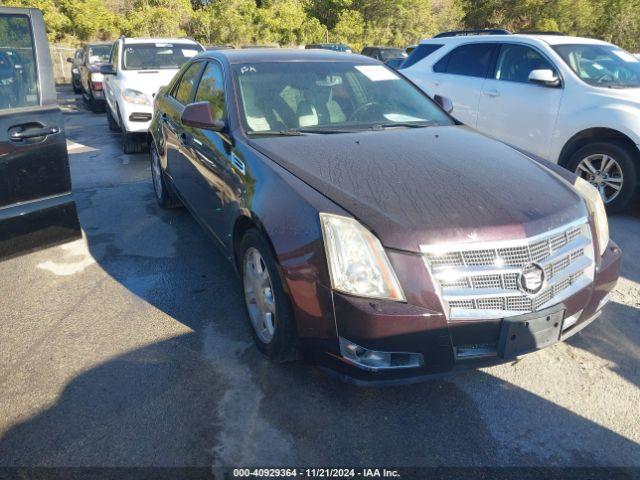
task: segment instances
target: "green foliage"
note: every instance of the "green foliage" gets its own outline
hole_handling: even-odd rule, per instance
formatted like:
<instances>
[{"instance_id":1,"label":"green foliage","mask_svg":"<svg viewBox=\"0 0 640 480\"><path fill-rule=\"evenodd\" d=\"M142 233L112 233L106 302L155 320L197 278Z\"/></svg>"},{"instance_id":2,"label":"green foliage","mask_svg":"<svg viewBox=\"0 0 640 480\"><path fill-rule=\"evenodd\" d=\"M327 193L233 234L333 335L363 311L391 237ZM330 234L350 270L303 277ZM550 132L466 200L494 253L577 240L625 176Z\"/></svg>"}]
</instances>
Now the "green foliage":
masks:
<instances>
[{"instance_id":1,"label":"green foliage","mask_svg":"<svg viewBox=\"0 0 640 480\"><path fill-rule=\"evenodd\" d=\"M206 44L266 44L297 45L327 41L347 43L357 50L367 44L407 46L440 31L461 28L506 28L513 31L532 30L552 30L574 35L602 38L634 51L640 50L640 0L0 0L5 5L34 7L43 10L50 41L74 44L84 41L113 39L122 34L133 36L191 36Z\"/></svg>"}]
</instances>

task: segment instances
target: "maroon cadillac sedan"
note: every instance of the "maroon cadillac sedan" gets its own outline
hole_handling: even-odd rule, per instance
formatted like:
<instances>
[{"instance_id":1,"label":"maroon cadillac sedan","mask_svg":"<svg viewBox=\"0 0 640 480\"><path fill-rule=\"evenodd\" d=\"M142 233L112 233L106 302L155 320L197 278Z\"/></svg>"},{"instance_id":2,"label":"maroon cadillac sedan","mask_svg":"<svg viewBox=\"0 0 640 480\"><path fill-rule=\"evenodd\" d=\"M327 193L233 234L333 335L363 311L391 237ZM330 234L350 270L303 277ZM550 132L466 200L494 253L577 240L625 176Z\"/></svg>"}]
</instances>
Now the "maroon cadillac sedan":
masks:
<instances>
[{"instance_id":1,"label":"maroon cadillac sedan","mask_svg":"<svg viewBox=\"0 0 640 480\"><path fill-rule=\"evenodd\" d=\"M446 372L457 366L502 361L562 341L591 323L600 313L616 283L620 267L620 250L609 238L606 212L595 188L557 166L536 161L461 124L401 76L377 61L363 56L311 50L228 50L205 52L191 59L156 97L149 147L154 186L158 202L165 207L185 206L226 253L240 274L247 313L257 347L275 362L295 358L300 354L356 382L398 382Z\"/></svg>"}]
</instances>

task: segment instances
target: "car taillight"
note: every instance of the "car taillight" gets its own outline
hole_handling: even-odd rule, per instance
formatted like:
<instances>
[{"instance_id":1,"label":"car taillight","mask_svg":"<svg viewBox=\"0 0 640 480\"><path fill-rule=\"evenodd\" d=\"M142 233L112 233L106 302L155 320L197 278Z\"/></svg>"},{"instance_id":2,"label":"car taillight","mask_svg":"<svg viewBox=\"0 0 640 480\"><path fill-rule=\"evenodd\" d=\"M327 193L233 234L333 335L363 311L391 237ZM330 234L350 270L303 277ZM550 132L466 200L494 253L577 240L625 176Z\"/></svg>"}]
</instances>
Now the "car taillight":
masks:
<instances>
[{"instance_id":1,"label":"car taillight","mask_svg":"<svg viewBox=\"0 0 640 480\"><path fill-rule=\"evenodd\" d=\"M103 85L102 82L92 82L92 86L94 91L100 91L103 89Z\"/></svg>"}]
</instances>

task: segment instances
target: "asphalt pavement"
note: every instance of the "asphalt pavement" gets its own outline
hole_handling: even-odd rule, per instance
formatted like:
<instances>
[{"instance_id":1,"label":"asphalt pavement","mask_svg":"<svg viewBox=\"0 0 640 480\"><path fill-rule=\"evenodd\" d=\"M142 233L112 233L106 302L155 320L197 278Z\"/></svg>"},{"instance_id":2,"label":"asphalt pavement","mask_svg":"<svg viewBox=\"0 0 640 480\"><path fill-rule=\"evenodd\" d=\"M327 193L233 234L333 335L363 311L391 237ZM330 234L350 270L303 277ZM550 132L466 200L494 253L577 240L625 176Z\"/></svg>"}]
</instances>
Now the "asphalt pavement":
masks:
<instances>
[{"instance_id":1,"label":"asphalt pavement","mask_svg":"<svg viewBox=\"0 0 640 480\"><path fill-rule=\"evenodd\" d=\"M74 188L84 239L0 263L0 466L156 466L267 465L508 466L640 466L640 211L610 218L611 236L623 249L623 276L601 319L568 341L508 364L456 374L441 380L394 388L363 388L342 384L305 362L272 365L254 349L243 309L238 279L225 258L185 210L162 211L155 202L147 154L123 155L118 134L109 132L105 115L90 113L70 90L62 89L59 97L64 110Z\"/></svg>"}]
</instances>

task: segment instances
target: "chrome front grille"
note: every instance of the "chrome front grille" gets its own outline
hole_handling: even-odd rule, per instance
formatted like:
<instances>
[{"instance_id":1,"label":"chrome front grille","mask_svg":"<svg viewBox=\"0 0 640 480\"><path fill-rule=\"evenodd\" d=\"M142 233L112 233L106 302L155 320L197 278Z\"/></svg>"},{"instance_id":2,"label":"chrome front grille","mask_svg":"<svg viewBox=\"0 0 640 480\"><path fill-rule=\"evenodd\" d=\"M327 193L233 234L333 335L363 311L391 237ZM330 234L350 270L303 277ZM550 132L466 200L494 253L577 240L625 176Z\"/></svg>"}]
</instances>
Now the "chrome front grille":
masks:
<instances>
[{"instance_id":1,"label":"chrome front grille","mask_svg":"<svg viewBox=\"0 0 640 480\"><path fill-rule=\"evenodd\" d=\"M496 242L488 244L428 245L421 247L426 264L440 288L442 298L449 308L450 320L501 318L536 311L560 302L592 282L594 274L594 260L592 238L586 218L558 229L531 238ZM533 263L543 268L545 280L542 289L535 295L526 293L519 288L519 279L523 268Z\"/></svg>"}]
</instances>

